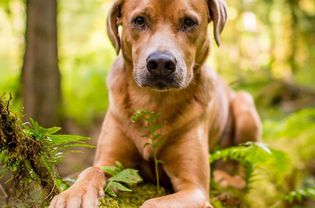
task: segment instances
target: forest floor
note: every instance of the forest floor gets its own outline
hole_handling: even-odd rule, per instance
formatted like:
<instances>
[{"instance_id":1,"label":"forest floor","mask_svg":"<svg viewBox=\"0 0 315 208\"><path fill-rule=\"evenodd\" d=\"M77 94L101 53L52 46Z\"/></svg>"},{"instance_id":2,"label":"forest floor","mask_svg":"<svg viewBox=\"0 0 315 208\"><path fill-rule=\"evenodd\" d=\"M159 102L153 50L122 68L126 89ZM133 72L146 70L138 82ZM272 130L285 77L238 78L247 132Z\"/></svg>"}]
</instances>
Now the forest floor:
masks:
<instances>
[{"instance_id":1,"label":"forest floor","mask_svg":"<svg viewBox=\"0 0 315 208\"><path fill-rule=\"evenodd\" d=\"M164 195L168 193L164 188L160 188L160 189L159 193L155 185L149 184L140 184L132 188L132 192L123 192L119 194L119 197L114 198L107 195L102 199L99 207L102 208L137 208L141 206L146 200Z\"/></svg>"},{"instance_id":2,"label":"forest floor","mask_svg":"<svg viewBox=\"0 0 315 208\"><path fill-rule=\"evenodd\" d=\"M275 150L273 156L266 159L261 164L257 164L255 159L249 161L253 168L253 177L249 177L249 187L241 193L228 189L221 189L217 186L211 184L211 202L216 208L225 207L252 207L253 202L256 207L264 208L269 207L284 208L291 207L308 208L315 207L315 168L314 156L315 148L314 144L315 134L315 122L314 93L299 88L285 87L281 84L280 90L265 90L257 97L261 104L263 109L268 111L269 117L263 117L264 135L263 134L264 142L271 150ZM135 186L131 186L132 192L122 192L118 193L118 197L111 197L107 195L102 199L100 207L119 208L128 208L139 207L148 199L160 196L171 192L164 190L159 194L156 189L156 186L152 184L139 184ZM63 163L58 165L58 169L62 170L61 176L68 178L70 173L79 172L90 165L93 159L95 149L87 148L83 148L78 158L78 154L67 154L68 156L62 160ZM100 122L97 122L92 130L84 132L78 127L74 126L70 126L71 132L82 135L91 135L94 139L88 142L95 145ZM239 155L242 162L248 162L246 156L241 148L236 151L230 151L230 156ZM8 198L6 199L0 189L0 207L4 207ZM0 181L6 191L10 190L7 184ZM279 115L280 109L287 109L287 111ZM12 200L13 206L10 207L16 207L17 203ZM278 91L271 96L269 91ZM69 178L75 178L76 174L72 174ZM7 111L7 105L4 105L4 110ZM260 112L265 113L262 109ZM273 161L277 162L275 165Z\"/></svg>"}]
</instances>

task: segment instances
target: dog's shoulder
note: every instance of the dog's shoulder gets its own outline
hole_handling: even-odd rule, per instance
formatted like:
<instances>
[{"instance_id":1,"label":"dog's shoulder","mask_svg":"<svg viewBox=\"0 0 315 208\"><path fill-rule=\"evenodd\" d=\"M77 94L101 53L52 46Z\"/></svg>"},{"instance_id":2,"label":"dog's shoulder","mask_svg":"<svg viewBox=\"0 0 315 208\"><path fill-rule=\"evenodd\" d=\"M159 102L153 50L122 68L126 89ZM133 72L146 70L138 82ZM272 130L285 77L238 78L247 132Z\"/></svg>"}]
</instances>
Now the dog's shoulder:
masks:
<instances>
[{"instance_id":1,"label":"dog's shoulder","mask_svg":"<svg viewBox=\"0 0 315 208\"><path fill-rule=\"evenodd\" d=\"M120 55L119 58L118 56L112 65L111 68L107 77L107 84L110 90L111 90L121 83L125 77L124 69L123 64L124 66L123 59Z\"/></svg>"},{"instance_id":2,"label":"dog's shoulder","mask_svg":"<svg viewBox=\"0 0 315 208\"><path fill-rule=\"evenodd\" d=\"M215 91L219 91L220 94L222 94L222 90L223 91L229 95L226 96L230 97L229 93L230 95L231 90L226 82L223 77L220 76L214 69L209 66L205 65L204 72L205 70L204 76L205 82L209 85L211 85L211 88Z\"/></svg>"},{"instance_id":3,"label":"dog's shoulder","mask_svg":"<svg viewBox=\"0 0 315 208\"><path fill-rule=\"evenodd\" d=\"M213 68L207 65L205 65L203 70L205 71L204 76L204 78L213 83L217 81L219 77L219 76Z\"/></svg>"}]
</instances>

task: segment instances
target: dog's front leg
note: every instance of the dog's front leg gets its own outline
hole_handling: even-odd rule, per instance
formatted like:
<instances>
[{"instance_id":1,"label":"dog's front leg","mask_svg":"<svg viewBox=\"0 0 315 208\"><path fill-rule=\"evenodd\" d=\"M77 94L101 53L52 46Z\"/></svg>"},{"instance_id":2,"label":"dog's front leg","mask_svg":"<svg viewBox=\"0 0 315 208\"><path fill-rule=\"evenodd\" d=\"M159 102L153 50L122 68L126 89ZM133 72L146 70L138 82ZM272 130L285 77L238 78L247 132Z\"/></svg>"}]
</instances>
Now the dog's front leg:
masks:
<instances>
[{"instance_id":1,"label":"dog's front leg","mask_svg":"<svg viewBox=\"0 0 315 208\"><path fill-rule=\"evenodd\" d=\"M97 151L94 166L83 171L74 185L64 192L56 196L52 201L49 208L96 208L98 205L98 198L104 194L103 189L106 182L106 178L105 175L101 169L102 166L109 165L114 165L116 160L122 162L125 167L134 167L135 163L139 157L137 150L133 143L127 138L124 135L120 130L119 125L109 110L106 116L99 139L97 147Z\"/></svg>"},{"instance_id":2,"label":"dog's front leg","mask_svg":"<svg viewBox=\"0 0 315 208\"><path fill-rule=\"evenodd\" d=\"M211 207L209 203L209 190L210 170L208 158L208 147L206 129L199 127L201 128L195 128L184 135L174 140L171 144L167 144L160 153L159 157L164 163L164 168L168 176L170 177L175 193L173 194L149 200L144 203L141 208L202 208Z\"/></svg>"}]
</instances>

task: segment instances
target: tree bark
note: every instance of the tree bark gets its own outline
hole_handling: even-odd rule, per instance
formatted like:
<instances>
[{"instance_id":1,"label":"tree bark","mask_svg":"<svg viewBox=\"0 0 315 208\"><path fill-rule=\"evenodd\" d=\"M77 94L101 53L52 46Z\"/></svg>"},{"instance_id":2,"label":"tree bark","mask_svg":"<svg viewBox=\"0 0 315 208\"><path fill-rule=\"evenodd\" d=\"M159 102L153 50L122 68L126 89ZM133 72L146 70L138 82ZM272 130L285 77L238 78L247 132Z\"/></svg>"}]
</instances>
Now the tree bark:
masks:
<instances>
[{"instance_id":1,"label":"tree bark","mask_svg":"<svg viewBox=\"0 0 315 208\"><path fill-rule=\"evenodd\" d=\"M298 49L297 45L299 32L298 25L298 20L297 11L299 7L298 2L298 0L288 0L288 4L291 18L290 33L290 37L289 41L290 47L290 53L288 59L292 73L292 75L296 74L296 73L298 69L298 63L297 65L296 57L298 53L297 49Z\"/></svg>"},{"instance_id":2,"label":"tree bark","mask_svg":"<svg viewBox=\"0 0 315 208\"><path fill-rule=\"evenodd\" d=\"M45 127L61 124L61 76L58 67L57 33L57 0L26 0L27 19L26 24L26 46L22 71L22 89L26 118L32 117Z\"/></svg>"}]
</instances>

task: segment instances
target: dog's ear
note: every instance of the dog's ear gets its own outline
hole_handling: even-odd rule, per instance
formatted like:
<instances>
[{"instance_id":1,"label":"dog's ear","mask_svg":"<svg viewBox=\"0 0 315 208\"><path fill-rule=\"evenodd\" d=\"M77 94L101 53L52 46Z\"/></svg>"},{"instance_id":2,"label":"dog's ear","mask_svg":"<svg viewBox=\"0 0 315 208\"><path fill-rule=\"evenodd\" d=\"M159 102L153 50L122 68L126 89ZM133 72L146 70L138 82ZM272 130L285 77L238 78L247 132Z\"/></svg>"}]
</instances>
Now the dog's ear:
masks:
<instances>
[{"instance_id":1,"label":"dog's ear","mask_svg":"<svg viewBox=\"0 0 315 208\"><path fill-rule=\"evenodd\" d=\"M121 44L120 39L119 32L118 28L121 23L120 24L121 13L121 9L123 0L116 0L111 9L110 10L107 20L107 31L109 38L111 42L115 48L117 55L118 55L121 48Z\"/></svg>"},{"instance_id":2,"label":"dog's ear","mask_svg":"<svg viewBox=\"0 0 315 208\"><path fill-rule=\"evenodd\" d=\"M227 7L225 1L226 0L208 0L208 4L210 16L209 22L212 21L213 21L214 27L214 34L215 40L218 46L220 46L220 35L226 23L227 19Z\"/></svg>"}]
</instances>

